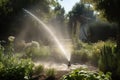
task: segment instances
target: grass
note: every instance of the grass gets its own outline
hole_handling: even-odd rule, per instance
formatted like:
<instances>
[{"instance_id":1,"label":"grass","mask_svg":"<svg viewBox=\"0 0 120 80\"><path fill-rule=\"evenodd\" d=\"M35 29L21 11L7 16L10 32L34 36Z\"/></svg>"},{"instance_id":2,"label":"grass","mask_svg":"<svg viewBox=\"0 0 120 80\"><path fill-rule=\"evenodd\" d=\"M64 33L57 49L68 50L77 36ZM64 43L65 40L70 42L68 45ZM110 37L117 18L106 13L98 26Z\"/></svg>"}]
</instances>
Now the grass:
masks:
<instances>
[{"instance_id":1,"label":"grass","mask_svg":"<svg viewBox=\"0 0 120 80\"><path fill-rule=\"evenodd\" d=\"M34 74L38 75L43 73L44 71L44 66L40 64L40 65L34 67L34 69L33 74Z\"/></svg>"},{"instance_id":2,"label":"grass","mask_svg":"<svg viewBox=\"0 0 120 80\"><path fill-rule=\"evenodd\" d=\"M53 68L49 69L46 70L46 75L49 76L55 76L56 72L57 71Z\"/></svg>"}]
</instances>

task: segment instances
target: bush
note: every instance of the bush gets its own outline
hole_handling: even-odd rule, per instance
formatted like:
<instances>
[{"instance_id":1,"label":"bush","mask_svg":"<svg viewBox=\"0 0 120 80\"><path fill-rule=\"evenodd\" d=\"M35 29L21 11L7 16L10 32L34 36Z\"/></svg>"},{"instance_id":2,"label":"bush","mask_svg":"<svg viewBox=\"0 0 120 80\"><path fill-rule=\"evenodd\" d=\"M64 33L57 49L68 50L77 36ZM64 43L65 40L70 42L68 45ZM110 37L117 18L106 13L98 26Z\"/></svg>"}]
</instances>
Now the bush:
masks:
<instances>
[{"instance_id":1,"label":"bush","mask_svg":"<svg viewBox=\"0 0 120 80\"><path fill-rule=\"evenodd\" d=\"M89 59L89 53L88 52L90 51L83 49L79 50L75 50L73 55L77 57L79 58L77 59L76 57L77 62L78 60L82 62L87 62ZM80 57L78 57L78 56L79 56Z\"/></svg>"},{"instance_id":2,"label":"bush","mask_svg":"<svg viewBox=\"0 0 120 80\"><path fill-rule=\"evenodd\" d=\"M117 80L120 79L120 57L119 59L120 55L119 52L120 54L120 50L117 49L117 46L115 42L111 42L109 41L105 43L101 50L99 64L99 69L104 72L107 72L108 71L112 73L112 76L113 80Z\"/></svg>"},{"instance_id":3,"label":"bush","mask_svg":"<svg viewBox=\"0 0 120 80\"><path fill-rule=\"evenodd\" d=\"M91 51L90 58L90 63L94 65L94 66L98 66L98 62L99 62L101 47L102 48L104 44L104 42L100 41L98 42L93 44Z\"/></svg>"},{"instance_id":4,"label":"bush","mask_svg":"<svg viewBox=\"0 0 120 80\"><path fill-rule=\"evenodd\" d=\"M39 74L43 72L44 70L44 66L43 65L39 65L34 68L34 72L33 73L38 75Z\"/></svg>"},{"instance_id":5,"label":"bush","mask_svg":"<svg viewBox=\"0 0 120 80\"><path fill-rule=\"evenodd\" d=\"M77 69L73 71L67 75L64 75L61 80L111 80L111 76L110 78L111 73L109 73L109 72L105 74L102 72L96 72L85 70L84 70Z\"/></svg>"},{"instance_id":6,"label":"bush","mask_svg":"<svg viewBox=\"0 0 120 80\"><path fill-rule=\"evenodd\" d=\"M90 63L95 66L98 66L98 63L100 55L100 51L102 47L104 44L104 42L100 41L99 42L90 44L81 42L78 42L74 48L74 50L71 58L72 58L73 61L78 62L79 61L80 63L80 61L85 63L87 63L85 62ZM79 46L80 44L80 48Z\"/></svg>"},{"instance_id":7,"label":"bush","mask_svg":"<svg viewBox=\"0 0 120 80\"><path fill-rule=\"evenodd\" d=\"M16 61L12 62L9 62L14 60L9 60L10 59L6 60L5 59L5 64L4 62L0 62L0 80L11 80L9 79L14 80L27 80L31 78L32 70L33 66L33 62L32 64L30 60L19 60L19 61L15 59L13 59Z\"/></svg>"},{"instance_id":8,"label":"bush","mask_svg":"<svg viewBox=\"0 0 120 80\"><path fill-rule=\"evenodd\" d=\"M45 46L41 46L40 49L38 49L35 47L27 47L29 48L25 49L25 53L28 58L36 59L42 57L47 57L50 53L49 47Z\"/></svg>"},{"instance_id":9,"label":"bush","mask_svg":"<svg viewBox=\"0 0 120 80\"><path fill-rule=\"evenodd\" d=\"M11 51L9 52L8 53L9 53L11 54L7 54L5 56L5 53L7 53L7 52L7 51L4 51L6 48L4 49L4 47L0 45L0 80L27 80L31 79L32 74L33 70L32 70L34 65L33 64L31 60L29 59L19 59L15 57L12 55L11 56L12 52L11 49L14 47L9 46L11 48L6 50L10 51L9 50ZM8 48L9 48L8 46L7 48Z\"/></svg>"}]
</instances>

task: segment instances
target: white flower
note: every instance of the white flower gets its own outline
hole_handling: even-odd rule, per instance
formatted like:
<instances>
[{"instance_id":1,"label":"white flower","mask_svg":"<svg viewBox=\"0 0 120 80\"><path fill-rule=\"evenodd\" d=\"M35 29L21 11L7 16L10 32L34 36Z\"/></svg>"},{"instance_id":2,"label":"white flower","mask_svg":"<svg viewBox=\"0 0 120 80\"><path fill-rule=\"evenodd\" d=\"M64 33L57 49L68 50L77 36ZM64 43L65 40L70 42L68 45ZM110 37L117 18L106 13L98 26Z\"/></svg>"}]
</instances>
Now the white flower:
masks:
<instances>
[{"instance_id":1,"label":"white flower","mask_svg":"<svg viewBox=\"0 0 120 80\"><path fill-rule=\"evenodd\" d=\"M8 39L9 41L13 42L15 38L14 36L9 36Z\"/></svg>"}]
</instances>

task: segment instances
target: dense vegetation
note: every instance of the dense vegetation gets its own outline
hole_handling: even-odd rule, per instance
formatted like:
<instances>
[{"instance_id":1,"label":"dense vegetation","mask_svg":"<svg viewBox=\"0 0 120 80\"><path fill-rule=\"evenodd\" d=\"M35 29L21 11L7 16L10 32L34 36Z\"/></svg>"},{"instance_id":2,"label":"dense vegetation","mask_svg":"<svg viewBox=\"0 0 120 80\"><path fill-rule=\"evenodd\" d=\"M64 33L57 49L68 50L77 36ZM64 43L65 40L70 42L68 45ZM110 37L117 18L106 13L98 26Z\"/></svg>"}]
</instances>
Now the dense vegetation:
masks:
<instances>
[{"instance_id":1,"label":"dense vegetation","mask_svg":"<svg viewBox=\"0 0 120 80\"><path fill-rule=\"evenodd\" d=\"M0 43L0 80L38 80L35 78L39 78L39 75L43 74L43 72L44 72L46 76L45 78L49 78L50 76L50 78L55 76L55 69L44 69L43 65L41 65L35 66L34 62L32 61L33 57L29 56L26 59L22 58L16 54L15 55L13 44L13 37L10 37L9 40L10 42L8 43L10 44L5 47L3 47ZM33 49L31 48L29 51L30 51ZM41 56L43 55L39 55L39 57ZM36 77L33 76L35 75ZM44 51L46 51L45 49Z\"/></svg>"},{"instance_id":2,"label":"dense vegetation","mask_svg":"<svg viewBox=\"0 0 120 80\"><path fill-rule=\"evenodd\" d=\"M32 77L32 73L33 69L32 71L34 65L32 61L29 59L20 59L13 56L13 51L11 49L12 49L14 48L10 48L11 46L10 47L6 48L4 48L4 47L0 45L0 79L3 80L11 80L9 79L16 80L28 80ZM5 52L6 49L10 49L10 50L11 51L7 51Z\"/></svg>"},{"instance_id":3,"label":"dense vegetation","mask_svg":"<svg viewBox=\"0 0 120 80\"><path fill-rule=\"evenodd\" d=\"M36 52L38 50L34 50L34 49L38 49L34 46L33 46L27 49L27 53L26 51L21 54L21 55L15 54L13 46L13 37L10 37L9 40L9 45L8 45L5 47L4 48L1 44L0 51L0 71L1 75L0 78L6 80L11 79L16 80L20 79L24 80L28 80L34 78L31 76L35 75L42 74L45 72L48 79L50 78L55 79L55 70L53 69L44 70L44 68L42 65L36 66L34 66L33 61L32 61L28 58L30 58L33 60L41 58L47 58L48 54L45 53L47 52L45 51L49 49L42 49L42 52ZM111 72L112 75L111 76L113 80L116 80L116 77L119 78L119 70L120 72L119 65L119 50L118 50L115 42L111 41L109 41L105 42L101 41L97 43L87 44L89 43L84 43L80 41L75 45L74 46L74 50L72 55L71 62L74 63L78 62L84 64L91 64L99 68L99 70L104 72L104 73ZM78 69L72 72L68 75L64 76L64 79L68 79L68 78L72 79L73 78L77 78L81 75L82 78L86 78L89 80L89 78L97 79L99 80L99 78L103 79L105 78L109 80L110 76L110 74L108 77L108 74L104 75L104 74L100 72L100 73L95 71L91 72L92 71L87 71L83 69L81 70ZM27 55L27 59L23 59L24 57L23 53ZM85 74L89 76L87 77L85 77ZM76 73L81 73L79 75ZM98 78L97 76L98 76L102 76ZM50 53L49 50L47 53ZM92 76L95 74L96 76ZM69 76L72 75L72 77ZM83 73L80 72L82 71ZM39 50L41 51L41 49ZM22 57L20 56L22 55ZM17 78L16 76L17 74ZM78 75L78 77L76 76Z\"/></svg>"},{"instance_id":4,"label":"dense vegetation","mask_svg":"<svg viewBox=\"0 0 120 80\"><path fill-rule=\"evenodd\" d=\"M120 7L119 3L120 5L120 1L118 0L102 0L98 1L94 0L84 0L86 1L93 4L97 10L101 11L100 12L103 16L104 17L108 20L108 21L118 23L116 24L120 25L120 16L118 11ZM120 34L120 27L118 27L118 29L117 33L118 31L116 39L117 41L117 45L119 49L120 47L120 36L119 38Z\"/></svg>"},{"instance_id":5,"label":"dense vegetation","mask_svg":"<svg viewBox=\"0 0 120 80\"><path fill-rule=\"evenodd\" d=\"M69 74L69 75L62 76L64 77L60 80L111 80L111 76L110 78L111 73L109 73L109 72L105 74L101 72L88 71L88 70L81 69L77 69L75 70L70 73Z\"/></svg>"},{"instance_id":6,"label":"dense vegetation","mask_svg":"<svg viewBox=\"0 0 120 80\"><path fill-rule=\"evenodd\" d=\"M44 58L49 60L50 57L57 60L58 59L64 61L66 61L64 59L58 56L59 52L60 51L55 48L51 48L51 45L55 45L48 39L50 39L50 35L48 35L43 29L39 29L35 26L43 26L41 25L40 25L27 15L25 14L23 10L24 8L30 11L36 15L37 17L41 19L47 24L55 27L52 27L58 35L60 35L59 31L62 33L61 35L66 35L66 30L69 30L68 34L72 40L73 45L73 50L71 58L71 63L91 64L92 65L98 67L101 72L97 72L97 71L94 72L82 69L82 70L78 69L63 77L63 80L74 80L78 79L93 80L115 80L120 79L120 53L120 26L120 19L119 12L120 4L119 6L120 1L118 0L81 0L81 3L76 3L68 14L65 14L65 10L61 6L56 0L16 0L0 0L0 80L30 80L34 78L33 75L40 75L45 73L47 77L47 80L52 79L54 80L56 71L52 69L45 70L43 66L42 65L36 66L35 67L33 61L40 60L44 59ZM101 11L98 13L100 14L95 14L95 10ZM90 7L92 3L93 7ZM88 43L83 43L82 41L86 42ZM31 44L28 47L27 44ZM19 48L18 46L17 44L19 44ZM108 22L110 21L111 23ZM8 38L9 35L10 37ZM21 41L24 40L23 42ZM52 56L54 55L55 57ZM109 72L111 73L106 73Z\"/></svg>"}]
</instances>

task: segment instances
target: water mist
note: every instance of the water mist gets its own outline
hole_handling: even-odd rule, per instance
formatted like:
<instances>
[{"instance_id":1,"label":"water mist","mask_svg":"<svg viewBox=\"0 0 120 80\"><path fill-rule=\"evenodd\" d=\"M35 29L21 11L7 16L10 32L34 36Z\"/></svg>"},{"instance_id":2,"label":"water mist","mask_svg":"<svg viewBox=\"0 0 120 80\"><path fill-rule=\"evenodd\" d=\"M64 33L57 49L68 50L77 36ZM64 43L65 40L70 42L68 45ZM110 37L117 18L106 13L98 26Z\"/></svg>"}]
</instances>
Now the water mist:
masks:
<instances>
[{"instance_id":1,"label":"water mist","mask_svg":"<svg viewBox=\"0 0 120 80\"><path fill-rule=\"evenodd\" d=\"M57 38L49 27L41 20L29 11L25 9L23 9L25 12L32 16L35 20L39 22L39 24L42 24L44 29L52 36L55 42L58 46L64 56L65 56L69 63L70 63L70 60L71 54L66 51L65 49L66 49L60 42ZM40 27L40 26L39 25L39 27Z\"/></svg>"}]
</instances>

